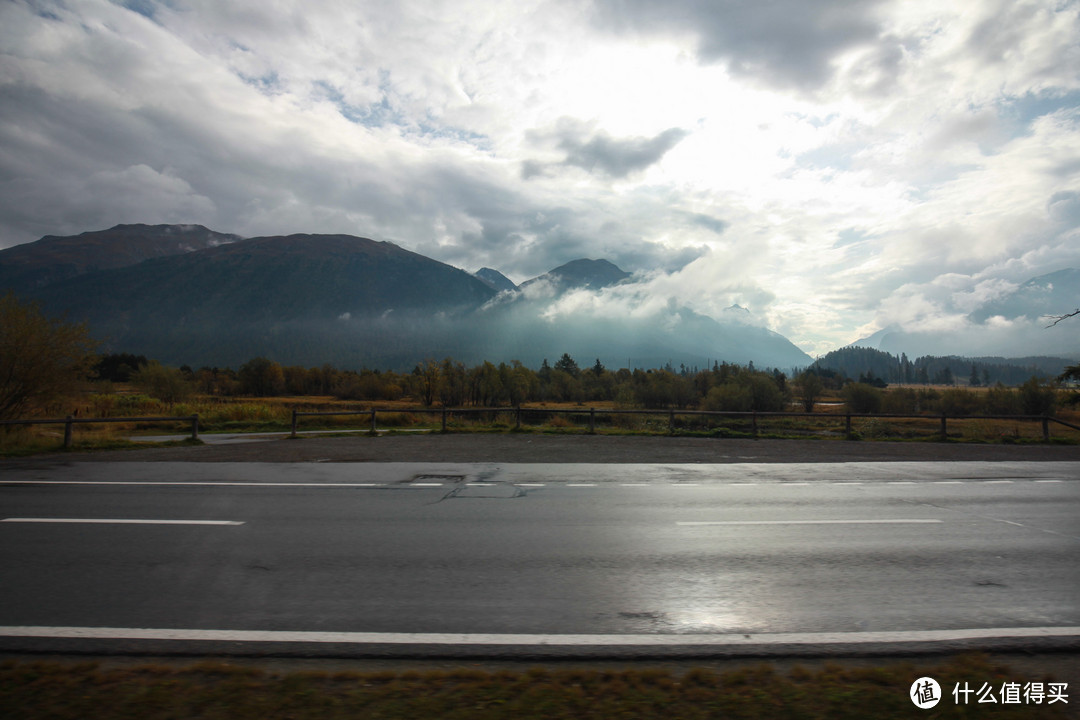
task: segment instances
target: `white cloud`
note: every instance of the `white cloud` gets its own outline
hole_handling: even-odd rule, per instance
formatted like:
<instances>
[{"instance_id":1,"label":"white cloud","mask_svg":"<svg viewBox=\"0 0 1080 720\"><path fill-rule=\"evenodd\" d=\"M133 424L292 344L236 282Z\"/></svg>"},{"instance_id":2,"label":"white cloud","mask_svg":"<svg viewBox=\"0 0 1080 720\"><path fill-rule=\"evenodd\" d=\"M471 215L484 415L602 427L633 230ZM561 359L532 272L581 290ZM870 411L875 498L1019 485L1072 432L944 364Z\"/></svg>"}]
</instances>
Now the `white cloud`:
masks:
<instances>
[{"instance_id":1,"label":"white cloud","mask_svg":"<svg viewBox=\"0 0 1080 720\"><path fill-rule=\"evenodd\" d=\"M395 242L461 267L495 267L520 282L577 257L605 257L643 276L636 289L601 294L596 311L651 312L670 299L716 317L735 302L812 352L822 352L893 322L946 328L979 303L1033 276L1080 263L1080 4L1035 0L736 3L489 2L216 2L209 0L140 1L137 12L103 0L74 3L16 0L0 7L0 246L126 222L193 222L242 235L343 231Z\"/></svg>"}]
</instances>

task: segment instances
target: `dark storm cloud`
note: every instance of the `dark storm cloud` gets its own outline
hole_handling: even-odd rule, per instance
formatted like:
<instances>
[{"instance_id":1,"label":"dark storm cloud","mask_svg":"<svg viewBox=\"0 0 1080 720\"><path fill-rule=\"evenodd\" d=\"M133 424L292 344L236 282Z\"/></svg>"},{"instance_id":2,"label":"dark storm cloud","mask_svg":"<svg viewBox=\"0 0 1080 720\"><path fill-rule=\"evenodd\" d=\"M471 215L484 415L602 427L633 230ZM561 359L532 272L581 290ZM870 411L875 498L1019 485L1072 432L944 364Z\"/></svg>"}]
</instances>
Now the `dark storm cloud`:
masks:
<instances>
[{"instance_id":1,"label":"dark storm cloud","mask_svg":"<svg viewBox=\"0 0 1080 720\"><path fill-rule=\"evenodd\" d=\"M652 138L613 138L602 131L585 141L573 136L564 137L558 145L568 153L564 164L582 168L590 172L599 171L614 178L624 178L637 171L644 170L658 161L687 135L687 131L677 128L671 128Z\"/></svg>"},{"instance_id":2,"label":"dark storm cloud","mask_svg":"<svg viewBox=\"0 0 1080 720\"><path fill-rule=\"evenodd\" d=\"M688 214L687 219L694 224L707 229L717 234L721 234L727 229L730 224L725 221L708 215L697 213L692 214Z\"/></svg>"},{"instance_id":3,"label":"dark storm cloud","mask_svg":"<svg viewBox=\"0 0 1080 720\"><path fill-rule=\"evenodd\" d=\"M530 140L540 145L553 143L560 152L565 153L565 159L556 165L578 167L590 173L621 179L647 168L656 163L690 133L680 128L670 128L652 137L630 137L616 138L602 130L594 132L589 125L571 118L561 118L553 131L533 131L529 133ZM522 178L526 180L536 177L548 175L555 165L527 159L522 166Z\"/></svg>"},{"instance_id":4,"label":"dark storm cloud","mask_svg":"<svg viewBox=\"0 0 1080 720\"><path fill-rule=\"evenodd\" d=\"M833 71L830 63L842 50L874 41L880 33L874 14L879 3L862 0L778 0L754 2L739 0L670 0L661 4L650 0L597 0L596 24L617 33L662 34L688 34L696 36L699 58L705 62L723 62L733 74L751 77L781 87L818 88L829 80Z\"/></svg>"}]
</instances>

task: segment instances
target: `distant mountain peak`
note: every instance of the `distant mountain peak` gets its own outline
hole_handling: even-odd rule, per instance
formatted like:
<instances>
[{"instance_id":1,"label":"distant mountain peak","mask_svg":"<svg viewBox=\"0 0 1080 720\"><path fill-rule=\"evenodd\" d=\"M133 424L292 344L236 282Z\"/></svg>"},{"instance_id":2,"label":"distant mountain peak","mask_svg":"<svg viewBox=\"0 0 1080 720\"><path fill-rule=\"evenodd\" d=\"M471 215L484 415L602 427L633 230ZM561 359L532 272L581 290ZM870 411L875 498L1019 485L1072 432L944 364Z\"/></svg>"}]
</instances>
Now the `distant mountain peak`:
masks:
<instances>
[{"instance_id":1,"label":"distant mountain peak","mask_svg":"<svg viewBox=\"0 0 1080 720\"><path fill-rule=\"evenodd\" d=\"M498 292L510 291L511 293L519 287L503 274L497 270L488 267L484 267L472 274L477 278Z\"/></svg>"},{"instance_id":2,"label":"distant mountain peak","mask_svg":"<svg viewBox=\"0 0 1080 720\"><path fill-rule=\"evenodd\" d=\"M521 284L521 288L539 281L548 281L560 291L583 288L588 289L598 289L618 284L629 278L631 274L624 271L608 260L582 258L571 261L553 269L545 274Z\"/></svg>"},{"instance_id":3,"label":"distant mountain peak","mask_svg":"<svg viewBox=\"0 0 1080 720\"><path fill-rule=\"evenodd\" d=\"M22 293L92 272L135 265L148 259L183 254L239 241L241 236L214 232L201 225L166 225L120 224L106 230L84 232L73 236L46 235L37 241L0 250L0 290L10 289Z\"/></svg>"}]
</instances>

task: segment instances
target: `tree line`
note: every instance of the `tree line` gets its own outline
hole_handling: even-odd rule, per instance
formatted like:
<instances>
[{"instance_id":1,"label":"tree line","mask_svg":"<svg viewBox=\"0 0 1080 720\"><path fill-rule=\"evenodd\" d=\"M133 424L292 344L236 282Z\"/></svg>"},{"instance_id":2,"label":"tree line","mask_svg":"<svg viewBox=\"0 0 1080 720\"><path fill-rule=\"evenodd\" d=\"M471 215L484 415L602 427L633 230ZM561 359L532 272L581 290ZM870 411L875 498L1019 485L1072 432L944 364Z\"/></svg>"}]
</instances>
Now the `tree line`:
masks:
<instances>
[{"instance_id":1,"label":"tree line","mask_svg":"<svg viewBox=\"0 0 1080 720\"><path fill-rule=\"evenodd\" d=\"M327 364L320 367L285 366L265 357L253 358L234 371L230 368L167 368L143 356L120 354L105 356L93 367L98 380L133 383L147 393L167 401L180 401L195 392L213 396L331 396L339 399L374 402L410 399L425 406L466 407L497 407L546 402L613 402L621 406L654 409L679 409L698 408L737 411L777 411L785 409L794 395L786 375L778 370L759 371L752 367L716 362L709 371L696 368L627 369L609 370L598 360L584 369L566 352L553 365L545 359L539 369L528 368L518 361L494 363L489 361L470 367L452 358L424 360L408 372L369 370L341 370Z\"/></svg>"},{"instance_id":2,"label":"tree line","mask_svg":"<svg viewBox=\"0 0 1080 720\"><path fill-rule=\"evenodd\" d=\"M317 367L284 366L266 357L253 358L234 371L230 368L170 368L144 356L123 353L95 356L96 345L83 325L72 325L45 317L35 306L18 304L10 293L0 300L0 419L23 417L52 408L77 393L84 380L131 382L150 395L168 403L181 402L196 393L213 396L327 396L367 402L407 400L425 405L495 407L547 402L612 402L617 406L653 409L781 412L795 399L810 412L827 388L842 389L847 406L854 412L947 412L951 414L973 414L976 407L986 414L1037 414L1055 394L1052 387L1033 377L1016 391L997 385L979 396L903 388L882 394L883 381L870 368L853 381L843 372L817 364L791 378L779 370L717 362L710 368L607 369L599 360L584 369L566 352L552 365L546 359L536 371L517 362L483 363L470 367L452 358L424 360L408 372L339 369L327 364ZM1061 377L1080 378L1080 368L1072 366Z\"/></svg>"},{"instance_id":3,"label":"tree line","mask_svg":"<svg viewBox=\"0 0 1080 720\"><path fill-rule=\"evenodd\" d=\"M1007 361L1002 358L968 358L956 356L922 356L912 362L904 352L899 357L877 349L854 346L848 346L830 352L812 364L812 369L823 374L833 373L839 377L858 377L869 384L886 385L966 385L972 387L990 387L1000 383L1011 386L1017 386L1034 377L1046 380L1059 376L1066 363L1060 359L1031 357Z\"/></svg>"}]
</instances>

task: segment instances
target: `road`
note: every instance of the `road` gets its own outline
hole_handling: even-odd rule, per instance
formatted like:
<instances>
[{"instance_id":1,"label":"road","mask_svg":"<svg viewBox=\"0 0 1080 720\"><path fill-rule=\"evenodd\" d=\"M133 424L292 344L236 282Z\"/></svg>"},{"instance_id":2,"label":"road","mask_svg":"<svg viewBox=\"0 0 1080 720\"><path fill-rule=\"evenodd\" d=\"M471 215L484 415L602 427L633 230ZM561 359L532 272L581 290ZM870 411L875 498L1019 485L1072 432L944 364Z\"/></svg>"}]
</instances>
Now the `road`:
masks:
<instances>
[{"instance_id":1,"label":"road","mask_svg":"<svg viewBox=\"0 0 1080 720\"><path fill-rule=\"evenodd\" d=\"M29 627L71 637L73 628L142 629L115 638L156 638L152 631L204 631L194 639L394 643L407 639L505 644L526 634L539 644L610 641L708 644L712 639L827 643L844 638L961 638L970 633L1080 636L1080 462L974 462L646 464L410 463L95 463L8 466L0 480L0 648L26 647Z\"/></svg>"}]
</instances>

